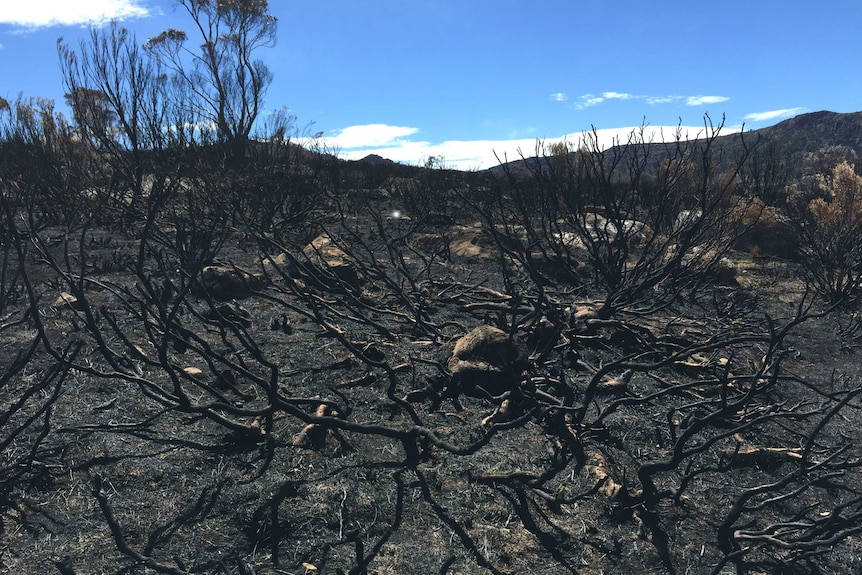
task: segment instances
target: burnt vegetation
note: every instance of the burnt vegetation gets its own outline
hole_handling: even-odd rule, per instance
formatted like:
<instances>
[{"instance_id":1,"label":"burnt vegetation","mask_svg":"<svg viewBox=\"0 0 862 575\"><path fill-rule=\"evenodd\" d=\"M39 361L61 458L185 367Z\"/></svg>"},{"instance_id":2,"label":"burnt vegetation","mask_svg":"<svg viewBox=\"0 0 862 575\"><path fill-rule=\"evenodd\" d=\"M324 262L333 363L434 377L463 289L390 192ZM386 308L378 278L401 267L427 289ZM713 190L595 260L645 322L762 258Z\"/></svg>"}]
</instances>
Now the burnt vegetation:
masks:
<instances>
[{"instance_id":1,"label":"burnt vegetation","mask_svg":"<svg viewBox=\"0 0 862 575\"><path fill-rule=\"evenodd\" d=\"M110 573L589 573L642 571L662 573L849 573L859 571L862 522L858 303L862 189L851 148L816 149L802 157L755 133L728 136L708 117L699 136L648 144L639 130L607 150L588 132L579 143L537 144L536 153L485 172L457 172L436 158L414 168L380 161L346 162L302 137L287 113L256 121L269 73L243 49L275 41L265 2L180 2L197 21L211 23L202 54L183 60L185 33L170 30L140 47L130 32L116 26L95 31L78 50L59 46L73 119L67 121L42 99L0 100L0 341L4 350L0 362L0 565L11 572Z\"/></svg>"}]
</instances>

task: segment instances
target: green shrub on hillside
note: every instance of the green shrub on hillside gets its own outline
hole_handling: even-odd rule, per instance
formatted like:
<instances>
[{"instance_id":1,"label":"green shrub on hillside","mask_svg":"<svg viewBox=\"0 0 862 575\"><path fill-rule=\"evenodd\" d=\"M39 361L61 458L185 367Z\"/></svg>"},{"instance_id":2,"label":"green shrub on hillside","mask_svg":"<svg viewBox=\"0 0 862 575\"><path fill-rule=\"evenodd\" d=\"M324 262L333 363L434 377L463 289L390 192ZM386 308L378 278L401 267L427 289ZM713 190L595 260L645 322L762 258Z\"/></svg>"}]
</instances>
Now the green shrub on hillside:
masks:
<instances>
[{"instance_id":1,"label":"green shrub on hillside","mask_svg":"<svg viewBox=\"0 0 862 575\"><path fill-rule=\"evenodd\" d=\"M803 267L810 280L831 301L836 303L854 297L862 281L862 196L862 176L857 174L853 165L843 161L835 166L829 174L818 174L817 185L822 196L810 200L795 188L791 193L790 209L800 236L800 254Z\"/></svg>"}]
</instances>

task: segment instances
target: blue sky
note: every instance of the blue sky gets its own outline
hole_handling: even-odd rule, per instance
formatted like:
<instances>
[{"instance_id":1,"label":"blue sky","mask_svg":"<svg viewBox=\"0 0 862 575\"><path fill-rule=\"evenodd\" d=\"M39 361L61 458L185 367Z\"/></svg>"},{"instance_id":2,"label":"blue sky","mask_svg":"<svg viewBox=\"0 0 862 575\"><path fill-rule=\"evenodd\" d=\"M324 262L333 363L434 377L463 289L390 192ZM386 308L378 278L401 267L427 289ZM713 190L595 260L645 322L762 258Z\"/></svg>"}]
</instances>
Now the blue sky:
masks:
<instances>
[{"instance_id":1,"label":"blue sky","mask_svg":"<svg viewBox=\"0 0 862 575\"><path fill-rule=\"evenodd\" d=\"M612 2L597 0L270 0L270 12L279 19L278 44L259 53L275 74L266 101L271 110L286 105L312 133L322 132L327 144L349 159L373 153L408 163L419 163L429 156L443 156L448 166L468 169L494 166L494 152L513 158L519 149L530 155L538 138L552 141L566 136L572 140L594 125L606 140L644 122L668 135L681 122L690 135L702 128L704 112L719 121L724 114L728 130L764 127L801 113L823 110L850 112L862 110L862 45L859 34L862 3L855 0L808 2L797 0L619 0ZM168 27L191 28L173 0L0 0L0 96L11 99L19 94L54 98L61 104L63 92L56 48L58 36L75 46L87 33L87 23L118 18L143 41Z\"/></svg>"}]
</instances>

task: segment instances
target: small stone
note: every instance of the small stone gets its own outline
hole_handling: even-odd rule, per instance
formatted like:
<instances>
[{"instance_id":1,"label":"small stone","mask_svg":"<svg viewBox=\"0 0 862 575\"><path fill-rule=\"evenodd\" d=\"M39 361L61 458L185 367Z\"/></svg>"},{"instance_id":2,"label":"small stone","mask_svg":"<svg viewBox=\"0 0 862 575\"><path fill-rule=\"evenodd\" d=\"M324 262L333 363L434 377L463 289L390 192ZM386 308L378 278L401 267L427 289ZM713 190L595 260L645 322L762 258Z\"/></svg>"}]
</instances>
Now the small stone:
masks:
<instances>
[{"instance_id":1,"label":"small stone","mask_svg":"<svg viewBox=\"0 0 862 575\"><path fill-rule=\"evenodd\" d=\"M488 427L497 423L503 423L511 420L514 415L514 407L510 399L505 399L495 411L490 415L482 420L482 427Z\"/></svg>"},{"instance_id":2,"label":"small stone","mask_svg":"<svg viewBox=\"0 0 862 575\"><path fill-rule=\"evenodd\" d=\"M66 309L70 309L80 311L84 309L83 303L78 300L79 299L70 293L63 291L52 305L59 310Z\"/></svg>"}]
</instances>

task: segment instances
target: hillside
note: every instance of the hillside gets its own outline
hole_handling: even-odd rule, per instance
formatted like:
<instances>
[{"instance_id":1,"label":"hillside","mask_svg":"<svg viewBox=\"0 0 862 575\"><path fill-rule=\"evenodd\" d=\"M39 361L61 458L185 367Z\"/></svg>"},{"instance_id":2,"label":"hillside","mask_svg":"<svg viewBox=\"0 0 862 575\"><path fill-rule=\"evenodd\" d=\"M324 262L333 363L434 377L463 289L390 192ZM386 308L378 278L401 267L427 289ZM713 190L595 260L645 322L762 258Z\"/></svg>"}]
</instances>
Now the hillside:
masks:
<instances>
[{"instance_id":1,"label":"hillside","mask_svg":"<svg viewBox=\"0 0 862 575\"><path fill-rule=\"evenodd\" d=\"M830 146L845 146L854 150L857 155L862 155L862 112L848 113L838 113L821 111L796 116L769 127L753 130L752 135L761 137L768 141L773 142L790 157L798 157L807 152L813 152Z\"/></svg>"},{"instance_id":2,"label":"hillside","mask_svg":"<svg viewBox=\"0 0 862 575\"><path fill-rule=\"evenodd\" d=\"M807 153L811 153L829 147L837 146L851 148L857 156L862 155L862 112L840 113L823 111L799 115L768 127L753 130L747 129L744 134L746 144L751 145L758 142L758 148L772 147L788 166L798 165L800 159ZM732 157L740 151L740 134L724 132L713 143L714 149ZM664 144L652 144L646 146L654 161L658 162L666 158L669 153ZM504 166L511 168L544 162L541 158L528 158L511 161ZM612 156L617 152L624 158L626 151L622 146L619 150L612 148L607 153ZM493 173L500 173L503 167L495 166L488 169Z\"/></svg>"}]
</instances>

